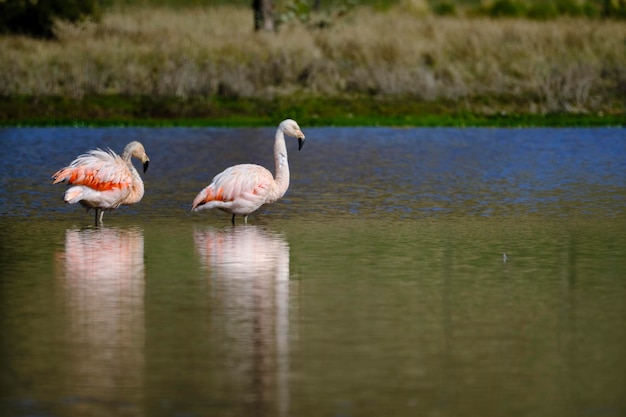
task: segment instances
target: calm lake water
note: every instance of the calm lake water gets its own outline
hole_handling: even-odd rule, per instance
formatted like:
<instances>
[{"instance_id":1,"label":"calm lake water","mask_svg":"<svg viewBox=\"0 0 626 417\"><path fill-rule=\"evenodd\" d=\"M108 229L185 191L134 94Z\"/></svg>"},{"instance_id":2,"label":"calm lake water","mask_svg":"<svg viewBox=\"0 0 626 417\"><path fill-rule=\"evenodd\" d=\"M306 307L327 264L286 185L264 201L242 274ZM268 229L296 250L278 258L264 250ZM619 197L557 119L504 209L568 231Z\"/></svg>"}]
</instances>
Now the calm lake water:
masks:
<instances>
[{"instance_id":1,"label":"calm lake water","mask_svg":"<svg viewBox=\"0 0 626 417\"><path fill-rule=\"evenodd\" d=\"M273 168L272 147L274 129L175 129L105 128L0 129L0 416L274 416L278 417L359 416L531 416L626 416L626 131L622 129L449 129L303 128L308 140L300 153L294 141L288 141L292 181L285 198L250 215L248 225L230 226L230 215L217 211L189 212L194 195L217 173L234 163L253 162ZM104 214L104 228L93 228L93 214L62 203L63 185L51 185L50 175L80 154L95 147L110 147L119 153L130 140L141 140L152 162L145 176L146 194L140 204Z\"/></svg>"}]
</instances>

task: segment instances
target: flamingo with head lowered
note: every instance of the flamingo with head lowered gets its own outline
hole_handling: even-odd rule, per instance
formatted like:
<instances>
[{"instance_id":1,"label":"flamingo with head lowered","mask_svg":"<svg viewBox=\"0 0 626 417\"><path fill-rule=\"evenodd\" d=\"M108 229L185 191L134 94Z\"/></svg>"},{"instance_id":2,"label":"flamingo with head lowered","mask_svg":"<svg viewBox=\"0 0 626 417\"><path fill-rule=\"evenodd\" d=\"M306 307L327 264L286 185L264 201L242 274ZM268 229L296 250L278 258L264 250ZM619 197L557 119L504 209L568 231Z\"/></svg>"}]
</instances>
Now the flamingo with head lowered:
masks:
<instances>
[{"instance_id":1,"label":"flamingo with head lowered","mask_svg":"<svg viewBox=\"0 0 626 417\"><path fill-rule=\"evenodd\" d=\"M133 141L126 146L121 157L111 150L96 149L79 156L66 167L59 170L52 177L55 184L65 181L71 185L64 194L64 201L69 204L79 203L88 209L95 209L95 221L96 225L102 224L104 210L115 210L121 205L130 205L139 202L144 194L144 183L131 161L132 156L142 161L144 174L146 172L150 161L141 142Z\"/></svg>"},{"instance_id":2,"label":"flamingo with head lowered","mask_svg":"<svg viewBox=\"0 0 626 417\"><path fill-rule=\"evenodd\" d=\"M299 151L304 143L305 137L296 121L287 119L280 123L275 135L274 152L276 174L275 178L269 170L261 166L253 164L241 164L230 167L215 176L210 184L198 193L192 204L192 211L216 208L232 214L232 222L234 225L236 214L243 215L246 224L248 215L256 210L264 204L274 202L283 196L289 187L290 176L285 139L285 135L299 139Z\"/></svg>"}]
</instances>

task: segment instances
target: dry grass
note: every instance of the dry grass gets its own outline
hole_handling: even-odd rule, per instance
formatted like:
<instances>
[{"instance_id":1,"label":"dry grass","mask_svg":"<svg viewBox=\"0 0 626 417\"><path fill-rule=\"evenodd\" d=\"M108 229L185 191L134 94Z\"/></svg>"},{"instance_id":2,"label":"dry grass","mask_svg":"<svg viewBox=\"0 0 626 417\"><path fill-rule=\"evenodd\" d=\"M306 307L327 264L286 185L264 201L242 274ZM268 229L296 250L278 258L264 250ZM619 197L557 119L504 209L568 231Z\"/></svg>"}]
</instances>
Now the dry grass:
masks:
<instances>
[{"instance_id":1,"label":"dry grass","mask_svg":"<svg viewBox=\"0 0 626 417\"><path fill-rule=\"evenodd\" d=\"M407 96L422 100L459 99L470 97L510 97L526 102L531 112L561 111L582 112L602 110L607 97L626 97L626 23L617 21L567 19L545 22L539 21L442 18L399 8L383 13L361 8L324 30L295 26L285 27L277 34L252 33L252 16L248 8L220 7L176 10L151 8L119 10L104 16L103 22L86 24L79 28L60 24L58 42L41 41L15 36L0 36L0 95L65 96L76 98L94 94L145 95L160 97L183 97L215 95L268 98L291 94L335 96L369 94L381 96Z\"/></svg>"}]
</instances>

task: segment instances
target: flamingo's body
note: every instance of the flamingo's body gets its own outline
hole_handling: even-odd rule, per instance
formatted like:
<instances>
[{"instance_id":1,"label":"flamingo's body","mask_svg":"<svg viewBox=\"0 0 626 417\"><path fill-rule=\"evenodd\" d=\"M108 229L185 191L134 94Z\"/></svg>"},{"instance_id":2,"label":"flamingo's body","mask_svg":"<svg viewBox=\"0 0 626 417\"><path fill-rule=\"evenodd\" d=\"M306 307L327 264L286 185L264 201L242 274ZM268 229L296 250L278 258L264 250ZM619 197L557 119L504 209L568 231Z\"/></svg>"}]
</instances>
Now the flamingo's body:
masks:
<instances>
[{"instance_id":1,"label":"flamingo's body","mask_svg":"<svg viewBox=\"0 0 626 417\"><path fill-rule=\"evenodd\" d=\"M262 166L251 164L241 164L230 167L214 177L210 185L204 188L195 198L192 205L192 211L216 208L232 214L232 221L234 225L235 215L239 214L244 216L244 222L247 222L247 216L266 203L273 203L284 195L288 188L290 177L284 134L298 139L300 150L303 145L305 137L295 120L287 119L280 123L275 135L274 152L276 171L275 178L271 172Z\"/></svg>"},{"instance_id":2,"label":"flamingo's body","mask_svg":"<svg viewBox=\"0 0 626 417\"><path fill-rule=\"evenodd\" d=\"M149 164L149 159L142 144L134 140L126 146L121 157L111 150L96 149L79 156L66 167L61 169L52 176L55 184L65 181L72 186L67 189L64 195L64 201L69 204L79 203L88 209L95 209L96 224L102 223L103 211L116 209L121 205L135 204L140 201L144 194L144 186L141 177L131 162L131 156L142 161L144 173L147 169Z\"/></svg>"}]
</instances>

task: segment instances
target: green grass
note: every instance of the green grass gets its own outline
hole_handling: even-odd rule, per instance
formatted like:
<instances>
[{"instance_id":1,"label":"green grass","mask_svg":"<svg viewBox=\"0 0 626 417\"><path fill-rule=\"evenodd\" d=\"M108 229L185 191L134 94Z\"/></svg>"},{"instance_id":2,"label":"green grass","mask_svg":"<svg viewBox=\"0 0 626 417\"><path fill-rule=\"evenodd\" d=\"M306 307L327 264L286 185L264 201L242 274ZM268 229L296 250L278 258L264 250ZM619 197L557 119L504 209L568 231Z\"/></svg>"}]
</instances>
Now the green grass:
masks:
<instances>
[{"instance_id":1,"label":"green grass","mask_svg":"<svg viewBox=\"0 0 626 417\"><path fill-rule=\"evenodd\" d=\"M304 98L273 101L251 98L244 99L214 98L186 100L178 99L156 99L147 97L92 96L78 100L56 97L50 97L34 100L28 97L12 98L0 98L0 126L149 126L154 127L177 126L272 126L286 117L292 117L307 126L450 126L458 127L475 126L529 127L534 126L626 126L626 117L625 113L607 114L572 114L568 113L536 114L504 111L490 114L482 114L466 110L467 102L461 104L453 102L422 102L409 99L386 99L366 97L340 98Z\"/></svg>"}]
</instances>

